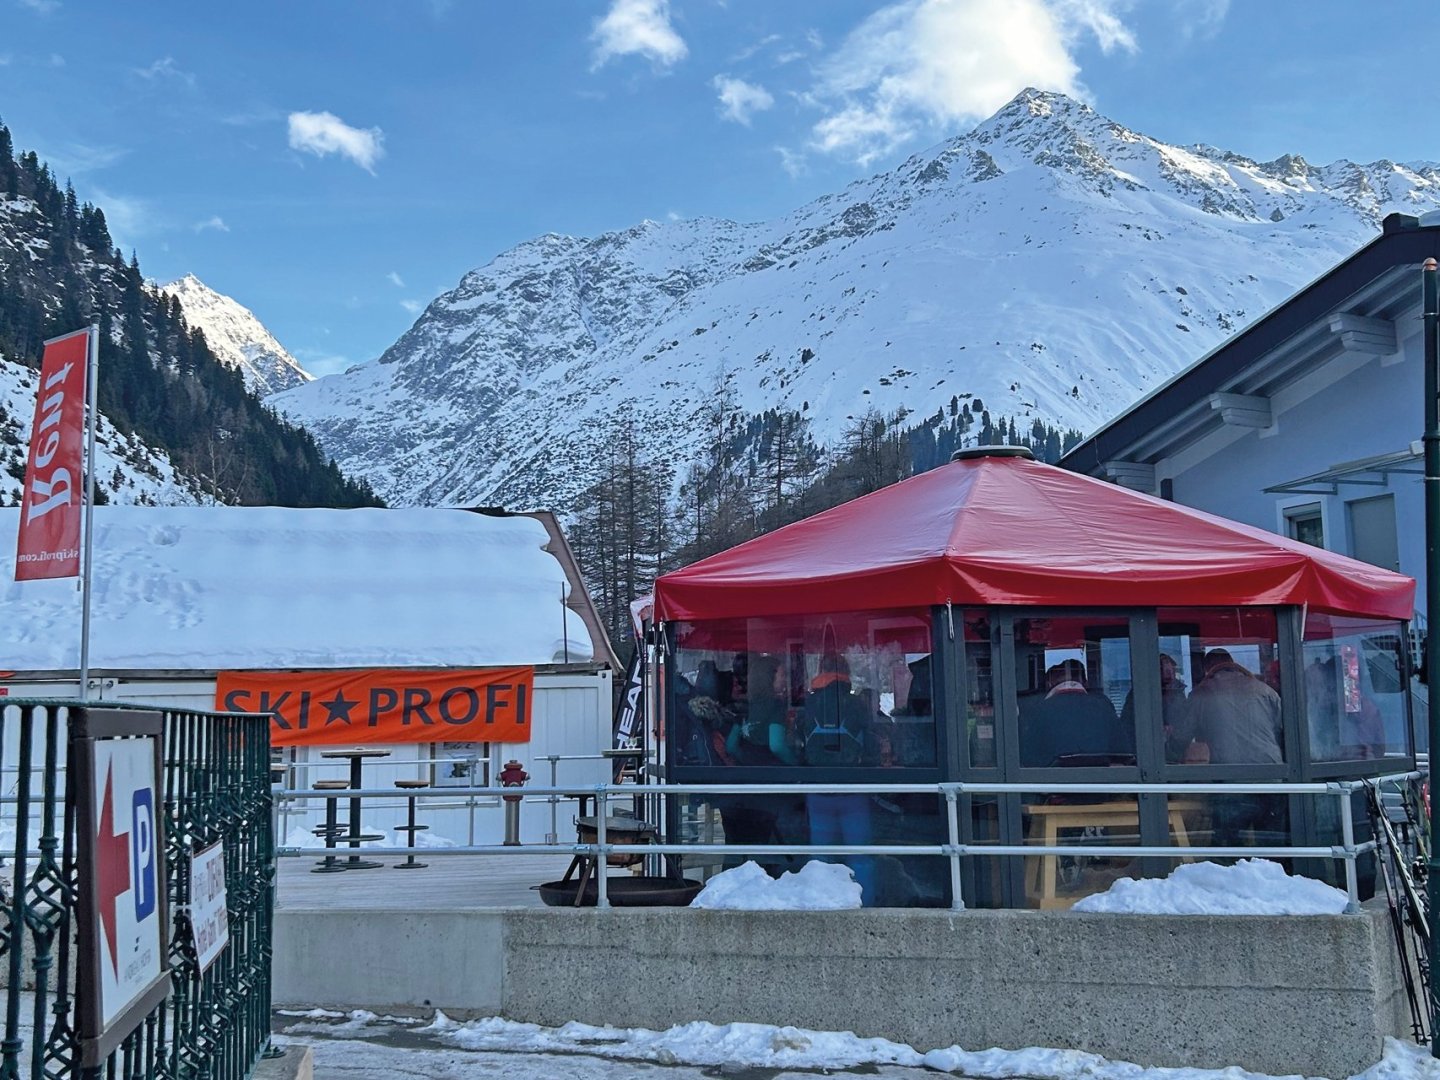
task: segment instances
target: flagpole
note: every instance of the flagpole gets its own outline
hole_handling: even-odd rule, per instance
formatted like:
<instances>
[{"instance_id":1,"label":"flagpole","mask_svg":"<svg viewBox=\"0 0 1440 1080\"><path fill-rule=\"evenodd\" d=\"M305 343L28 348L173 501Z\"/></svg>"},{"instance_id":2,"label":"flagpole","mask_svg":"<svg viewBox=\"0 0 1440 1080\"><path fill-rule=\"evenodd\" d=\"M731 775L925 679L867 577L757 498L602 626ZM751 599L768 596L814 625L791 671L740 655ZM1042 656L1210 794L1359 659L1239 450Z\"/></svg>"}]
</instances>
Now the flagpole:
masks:
<instances>
[{"instance_id":1,"label":"flagpole","mask_svg":"<svg viewBox=\"0 0 1440 1080\"><path fill-rule=\"evenodd\" d=\"M89 332L89 352L86 379L87 420L85 471L86 475L81 576L82 606L79 671L79 697L82 702L89 701L89 641L90 633L93 514L95 499L97 400L99 329L98 323L92 323Z\"/></svg>"}]
</instances>

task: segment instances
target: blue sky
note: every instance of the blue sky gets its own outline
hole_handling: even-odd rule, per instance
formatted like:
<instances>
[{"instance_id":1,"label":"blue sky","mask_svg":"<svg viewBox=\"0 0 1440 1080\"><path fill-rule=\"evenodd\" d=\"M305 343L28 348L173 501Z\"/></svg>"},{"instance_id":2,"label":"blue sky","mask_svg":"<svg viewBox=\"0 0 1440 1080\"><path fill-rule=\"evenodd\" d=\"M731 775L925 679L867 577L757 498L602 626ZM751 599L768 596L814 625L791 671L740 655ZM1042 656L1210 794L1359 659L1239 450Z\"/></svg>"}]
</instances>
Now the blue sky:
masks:
<instances>
[{"instance_id":1,"label":"blue sky","mask_svg":"<svg viewBox=\"0 0 1440 1080\"><path fill-rule=\"evenodd\" d=\"M1440 48L1440 17L1420 0L816 0L320 0L121 4L100 0L0 0L0 113L21 149L35 149L108 215L115 238L159 281L191 272L252 309L310 370L323 374L375 357L409 327L421 305L506 248L547 230L588 236L650 218L719 216L750 220L774 216L973 126L1028 84L1074 94L1124 125L1173 143L1208 142L1264 161L1291 151L1312 160L1440 160L1432 75Z\"/></svg>"}]
</instances>

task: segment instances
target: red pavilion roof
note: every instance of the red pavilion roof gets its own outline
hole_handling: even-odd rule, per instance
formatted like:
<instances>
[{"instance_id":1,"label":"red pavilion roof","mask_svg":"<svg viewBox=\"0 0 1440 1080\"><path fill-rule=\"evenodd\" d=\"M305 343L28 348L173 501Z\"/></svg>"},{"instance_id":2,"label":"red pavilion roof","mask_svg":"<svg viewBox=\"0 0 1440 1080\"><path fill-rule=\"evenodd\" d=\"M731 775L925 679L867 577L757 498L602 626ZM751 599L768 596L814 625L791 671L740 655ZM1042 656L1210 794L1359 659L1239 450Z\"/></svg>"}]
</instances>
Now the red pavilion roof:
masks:
<instances>
[{"instance_id":1,"label":"red pavilion roof","mask_svg":"<svg viewBox=\"0 0 1440 1080\"><path fill-rule=\"evenodd\" d=\"M915 607L937 604L1054 606L1156 606L1308 605L1316 611L1397 619L1412 617L1414 579L1261 530L1025 458L991 456L956 461L798 522L661 577L655 587L656 616L663 620L692 620Z\"/></svg>"}]
</instances>

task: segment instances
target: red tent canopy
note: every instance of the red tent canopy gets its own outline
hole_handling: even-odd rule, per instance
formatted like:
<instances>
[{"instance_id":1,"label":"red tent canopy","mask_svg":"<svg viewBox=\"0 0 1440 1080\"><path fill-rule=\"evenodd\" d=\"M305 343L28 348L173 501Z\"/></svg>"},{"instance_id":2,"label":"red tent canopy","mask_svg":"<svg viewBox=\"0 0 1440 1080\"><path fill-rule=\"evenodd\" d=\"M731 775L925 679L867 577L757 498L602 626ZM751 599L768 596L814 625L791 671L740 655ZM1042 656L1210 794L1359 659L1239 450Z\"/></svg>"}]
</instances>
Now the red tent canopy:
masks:
<instances>
[{"instance_id":1,"label":"red tent canopy","mask_svg":"<svg viewBox=\"0 0 1440 1080\"><path fill-rule=\"evenodd\" d=\"M659 578L654 591L657 619L690 620L918 607L946 603L970 605L1186 607L1307 604L1316 611L1406 620L1413 614L1413 579L1264 531L1024 458L986 455L949 464L790 525Z\"/></svg>"}]
</instances>

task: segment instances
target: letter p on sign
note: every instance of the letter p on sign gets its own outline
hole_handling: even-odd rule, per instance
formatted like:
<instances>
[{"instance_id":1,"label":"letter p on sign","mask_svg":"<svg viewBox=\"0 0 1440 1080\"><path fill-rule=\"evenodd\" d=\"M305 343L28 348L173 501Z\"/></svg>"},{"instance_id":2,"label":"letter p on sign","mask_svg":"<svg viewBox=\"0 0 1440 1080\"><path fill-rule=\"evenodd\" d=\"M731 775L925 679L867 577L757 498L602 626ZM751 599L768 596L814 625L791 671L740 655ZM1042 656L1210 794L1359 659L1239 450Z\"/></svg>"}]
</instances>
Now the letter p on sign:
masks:
<instances>
[{"instance_id":1,"label":"letter p on sign","mask_svg":"<svg viewBox=\"0 0 1440 1080\"><path fill-rule=\"evenodd\" d=\"M154 806L152 789L142 787L134 792L132 803L131 849L133 892L137 923L154 913L157 898Z\"/></svg>"}]
</instances>

